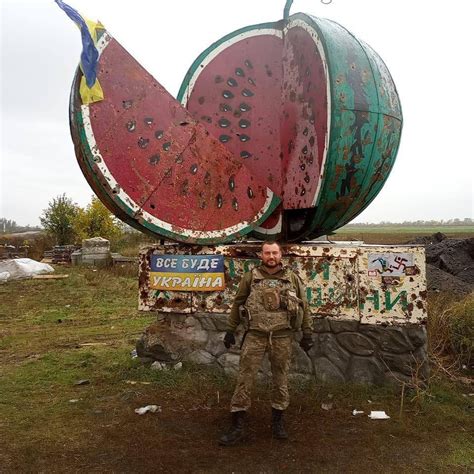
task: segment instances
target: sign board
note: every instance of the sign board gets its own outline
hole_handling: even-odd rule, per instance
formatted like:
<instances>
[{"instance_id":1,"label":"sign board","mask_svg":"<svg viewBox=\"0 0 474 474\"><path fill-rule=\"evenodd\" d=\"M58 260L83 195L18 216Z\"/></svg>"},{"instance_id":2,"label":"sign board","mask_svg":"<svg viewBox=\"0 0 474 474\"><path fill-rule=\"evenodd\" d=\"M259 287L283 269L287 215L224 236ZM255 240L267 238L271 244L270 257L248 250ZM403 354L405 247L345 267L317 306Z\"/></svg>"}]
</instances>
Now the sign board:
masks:
<instances>
[{"instance_id":1,"label":"sign board","mask_svg":"<svg viewBox=\"0 0 474 474\"><path fill-rule=\"evenodd\" d=\"M150 259L149 288L153 290L178 291L198 291L202 292L219 291L225 289L224 270L224 257L220 255L168 255L152 255Z\"/></svg>"},{"instance_id":2,"label":"sign board","mask_svg":"<svg viewBox=\"0 0 474 474\"><path fill-rule=\"evenodd\" d=\"M284 247L283 264L292 268L301 278L305 286L310 312L313 317L331 316L339 319L354 320L367 324L394 324L417 323L427 318L425 258L424 248L417 246L374 246L359 244L314 242L306 244L288 245ZM184 313L229 313L235 295L243 273L260 264L259 256L260 244L251 243L203 247L192 247L193 255L183 255L191 249L181 244L174 244L152 247L141 252L139 310ZM197 272L194 280L184 281L183 276L194 264L193 272L201 267L202 273ZM221 272L222 282L209 276ZM163 281L163 277L181 279ZM213 259L221 257L220 263ZM212 278L205 281L200 278Z\"/></svg>"}]
</instances>

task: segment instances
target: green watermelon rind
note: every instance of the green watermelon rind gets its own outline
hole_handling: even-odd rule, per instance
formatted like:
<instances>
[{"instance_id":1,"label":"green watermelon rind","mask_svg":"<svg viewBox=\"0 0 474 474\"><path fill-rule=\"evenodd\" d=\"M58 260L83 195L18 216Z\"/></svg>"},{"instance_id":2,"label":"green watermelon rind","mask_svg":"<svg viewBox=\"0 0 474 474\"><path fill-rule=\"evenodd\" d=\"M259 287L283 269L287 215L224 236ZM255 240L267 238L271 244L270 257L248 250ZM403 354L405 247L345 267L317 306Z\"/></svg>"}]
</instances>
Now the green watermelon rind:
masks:
<instances>
[{"instance_id":1,"label":"green watermelon rind","mask_svg":"<svg viewBox=\"0 0 474 474\"><path fill-rule=\"evenodd\" d=\"M350 212L356 205L355 199L339 218L338 222L329 226L320 224L324 219L323 200L327 200L330 193L330 187L334 178L330 171L338 165L345 164L339 153L333 159L332 148L335 144L330 138L326 160L327 168L322 176L321 186L316 205L311 229L307 234L307 238L314 238L331 232L345 225L367 208L380 191L388 178L394 164L400 141L399 141L392 155L390 170L376 188L375 192L371 192L363 206L354 212ZM327 63L331 95L328 100L328 104L337 104L336 89L333 85L335 78L334 70L335 58L324 32L318 23L321 19L308 15L299 13L289 18L299 17L310 23L317 32L324 49ZM350 31L332 20L323 19L322 21L335 25L343 29L359 46L366 57L372 73L372 79L377 86L372 63L363 45ZM369 163L365 168L364 178L360 182L361 187L363 186L376 159L376 140L382 136L378 129L370 154ZM347 109L331 106L331 127L329 131L329 137L337 136L335 132L338 115ZM375 87L377 98L377 111L370 112L379 115L379 122L384 114L380 112L379 101L379 88ZM362 188L360 194L364 194ZM339 180L337 187L341 184Z\"/></svg>"},{"instance_id":2,"label":"green watermelon rind","mask_svg":"<svg viewBox=\"0 0 474 474\"><path fill-rule=\"evenodd\" d=\"M246 235L262 222L266 220L279 204L280 200L271 190L267 189L267 199L263 208L259 213L258 217L250 223L242 223L222 229L213 231L198 231L175 226L148 214L126 194L121 187L117 194L112 198L99 178L99 174L108 182L110 188L115 187L111 179L115 181L99 152L94 155L89 142L94 139L92 125L87 118L85 122L84 113L89 114L89 105L82 105L75 112L71 112L71 133L74 127L81 144L80 149L82 162L87 165L87 171L81 166L92 188L100 191L99 196L102 200L107 195L106 202L110 210L118 210L121 218L127 217L126 222L138 229L144 229L155 235L161 236L187 243L196 243L202 245L228 242ZM98 48L101 53L112 37L106 33L99 43L103 46ZM174 227L180 231L173 231L153 222L147 219L158 221L169 227ZM109 176L100 170L101 166L107 171ZM141 220L136 219L137 214L142 216ZM72 86L77 88L77 79ZM98 165L97 158L98 156L102 165ZM85 129L90 129L89 136ZM125 199L121 199L120 195L124 195ZM74 126L72 120L75 120Z\"/></svg>"}]
</instances>

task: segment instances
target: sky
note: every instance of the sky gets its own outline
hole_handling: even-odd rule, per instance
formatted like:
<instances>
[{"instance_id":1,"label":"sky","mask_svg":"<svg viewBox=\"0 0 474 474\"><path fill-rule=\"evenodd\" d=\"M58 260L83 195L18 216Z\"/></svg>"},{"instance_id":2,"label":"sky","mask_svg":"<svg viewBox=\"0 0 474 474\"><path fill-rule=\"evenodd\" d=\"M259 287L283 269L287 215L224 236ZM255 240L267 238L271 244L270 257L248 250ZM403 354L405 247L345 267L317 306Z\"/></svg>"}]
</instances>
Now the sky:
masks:
<instances>
[{"instance_id":1,"label":"sky","mask_svg":"<svg viewBox=\"0 0 474 474\"><path fill-rule=\"evenodd\" d=\"M472 81L474 76L471 3L463 0L334 0L326 6L319 0L295 0L290 13L303 12L337 21L374 48L386 63L395 81L403 108L404 126L400 148L394 168L383 189L371 204L354 222L407 221L474 217L474 151L469 144L474 132ZM78 166L69 132L68 111L69 92L81 50L80 31L52 0L0 0L1 57L0 86L1 91L0 156L0 217L12 219L21 225L38 225L41 212L55 196L65 193L82 207L91 201L92 192ZM199 53L222 36L243 26L282 19L285 0L235 0L231 2L212 0L133 0L68 0L86 18L101 21L111 34L175 97L188 68Z\"/></svg>"}]
</instances>

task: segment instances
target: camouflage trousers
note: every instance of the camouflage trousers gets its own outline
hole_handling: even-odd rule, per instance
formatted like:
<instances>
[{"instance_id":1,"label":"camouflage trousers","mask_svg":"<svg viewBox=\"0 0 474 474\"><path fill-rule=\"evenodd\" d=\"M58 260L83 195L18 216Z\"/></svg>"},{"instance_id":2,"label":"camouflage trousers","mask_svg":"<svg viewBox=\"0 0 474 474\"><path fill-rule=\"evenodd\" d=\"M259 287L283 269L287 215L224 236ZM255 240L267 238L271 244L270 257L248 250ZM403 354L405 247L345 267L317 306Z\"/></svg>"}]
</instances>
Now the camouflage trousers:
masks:
<instances>
[{"instance_id":1,"label":"camouflage trousers","mask_svg":"<svg viewBox=\"0 0 474 474\"><path fill-rule=\"evenodd\" d=\"M293 337L289 336L274 338L248 333L241 352L238 378L237 383L231 402L231 412L248 410L251 405L251 393L256 375L261 365L265 352L268 352L270 361L273 381L272 396L272 407L279 410L284 410L289 406L288 374L291 360L292 344Z\"/></svg>"}]
</instances>

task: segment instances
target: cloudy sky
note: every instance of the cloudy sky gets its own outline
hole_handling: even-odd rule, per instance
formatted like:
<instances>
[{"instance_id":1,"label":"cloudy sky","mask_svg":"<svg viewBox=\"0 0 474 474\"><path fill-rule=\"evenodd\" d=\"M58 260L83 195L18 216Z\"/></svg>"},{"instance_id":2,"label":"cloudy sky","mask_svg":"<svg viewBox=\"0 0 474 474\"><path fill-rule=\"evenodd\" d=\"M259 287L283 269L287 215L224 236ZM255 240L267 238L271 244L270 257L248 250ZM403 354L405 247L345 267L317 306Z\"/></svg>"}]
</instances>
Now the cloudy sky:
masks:
<instances>
[{"instance_id":1,"label":"cloudy sky","mask_svg":"<svg viewBox=\"0 0 474 474\"><path fill-rule=\"evenodd\" d=\"M404 130L396 164L384 188L375 200L355 221L373 222L474 217L474 152L470 145L474 131L472 82L474 77L471 3L464 0L335 0L325 6L318 0L295 0L291 12L301 11L337 21L373 47L388 65L398 89L404 113ZM81 206L88 204L92 193L76 162L68 126L68 95L81 50L80 34L76 27L52 0L1 0L1 103L0 216L15 220L20 224L39 224L38 217L53 197L65 193ZM188 67L201 51L225 34L246 25L281 19L285 0L133 0L69 0L69 4L91 19L99 19L119 42L168 90L175 96Z\"/></svg>"}]
</instances>

